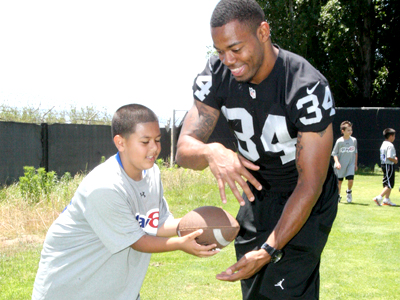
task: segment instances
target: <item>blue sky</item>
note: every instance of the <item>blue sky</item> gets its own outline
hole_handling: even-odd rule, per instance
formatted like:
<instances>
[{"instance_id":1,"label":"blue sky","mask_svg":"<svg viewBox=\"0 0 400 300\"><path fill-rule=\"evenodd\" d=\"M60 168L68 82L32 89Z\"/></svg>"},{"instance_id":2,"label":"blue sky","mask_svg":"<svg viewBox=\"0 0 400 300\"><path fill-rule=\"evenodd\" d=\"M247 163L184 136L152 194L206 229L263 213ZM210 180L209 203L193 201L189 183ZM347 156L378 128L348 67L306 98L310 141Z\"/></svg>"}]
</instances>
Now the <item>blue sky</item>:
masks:
<instances>
[{"instance_id":1,"label":"blue sky","mask_svg":"<svg viewBox=\"0 0 400 300\"><path fill-rule=\"evenodd\" d=\"M160 117L169 118L172 114L172 110L188 110L193 102L191 87L196 74L202 71L206 62L207 46L212 46L209 25L210 17L213 9L219 0L171 0L137 1L71 0L67 1L53 0L13 0L0 2L0 103L16 106L31 106L43 109L67 109L71 106L81 107L90 106L107 109L111 114L119 107L128 103L141 103L153 109Z\"/></svg>"}]
</instances>

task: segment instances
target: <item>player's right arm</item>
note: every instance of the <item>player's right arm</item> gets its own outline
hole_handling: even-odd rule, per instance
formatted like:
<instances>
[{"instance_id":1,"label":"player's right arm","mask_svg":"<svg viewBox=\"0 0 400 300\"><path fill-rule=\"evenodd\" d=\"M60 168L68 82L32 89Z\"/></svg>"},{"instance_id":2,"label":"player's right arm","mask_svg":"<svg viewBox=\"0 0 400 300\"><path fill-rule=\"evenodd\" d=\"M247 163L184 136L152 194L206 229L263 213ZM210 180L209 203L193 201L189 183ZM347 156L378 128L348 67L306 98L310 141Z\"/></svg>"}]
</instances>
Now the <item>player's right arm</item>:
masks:
<instances>
[{"instance_id":1,"label":"player's right arm","mask_svg":"<svg viewBox=\"0 0 400 300\"><path fill-rule=\"evenodd\" d=\"M339 170L341 169L341 165L339 161L338 156L334 155L333 157L335 164L335 168L339 169Z\"/></svg>"},{"instance_id":2,"label":"player's right arm","mask_svg":"<svg viewBox=\"0 0 400 300\"><path fill-rule=\"evenodd\" d=\"M177 149L176 160L180 166L197 170L203 170L209 165L207 157L212 155L212 152L207 142L214 129L220 114L218 110L194 100L194 103L185 118L177 145Z\"/></svg>"},{"instance_id":3,"label":"player's right arm","mask_svg":"<svg viewBox=\"0 0 400 300\"><path fill-rule=\"evenodd\" d=\"M194 232L182 237L173 237L169 238L165 237L153 236L145 234L137 241L133 244L131 246L134 250L146 253L157 253L173 251L180 250L193 255L200 257L207 257L212 256L218 253L218 250L212 251L218 246L215 244L205 246L198 244L195 240L196 237L202 234L202 230L198 230Z\"/></svg>"},{"instance_id":4,"label":"player's right arm","mask_svg":"<svg viewBox=\"0 0 400 300\"><path fill-rule=\"evenodd\" d=\"M250 201L254 201L254 197L250 189L245 180L246 179L257 188L262 189L261 185L250 173L246 168L257 170L260 168L241 156L219 143L206 143L213 131L218 120L220 113L218 110L195 100L193 106L186 116L180 135L177 146L176 161L180 166L197 170L201 170L209 166L211 171L217 180L221 199L223 203L226 203L225 184L227 183L238 200L240 205L244 205L244 201L236 185L239 184Z\"/></svg>"}]
</instances>

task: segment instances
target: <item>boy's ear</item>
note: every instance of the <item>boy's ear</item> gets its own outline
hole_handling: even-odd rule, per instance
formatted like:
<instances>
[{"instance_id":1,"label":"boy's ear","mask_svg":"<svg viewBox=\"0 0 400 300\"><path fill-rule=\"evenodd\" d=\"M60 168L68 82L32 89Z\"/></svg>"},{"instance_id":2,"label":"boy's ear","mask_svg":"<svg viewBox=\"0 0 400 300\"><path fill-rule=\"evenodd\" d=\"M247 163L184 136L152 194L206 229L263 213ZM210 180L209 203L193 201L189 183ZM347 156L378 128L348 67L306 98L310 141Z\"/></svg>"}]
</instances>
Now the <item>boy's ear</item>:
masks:
<instances>
[{"instance_id":1,"label":"boy's ear","mask_svg":"<svg viewBox=\"0 0 400 300\"><path fill-rule=\"evenodd\" d=\"M123 152L125 145L125 140L122 136L118 135L115 135L113 139L114 143L117 148L119 152Z\"/></svg>"}]
</instances>

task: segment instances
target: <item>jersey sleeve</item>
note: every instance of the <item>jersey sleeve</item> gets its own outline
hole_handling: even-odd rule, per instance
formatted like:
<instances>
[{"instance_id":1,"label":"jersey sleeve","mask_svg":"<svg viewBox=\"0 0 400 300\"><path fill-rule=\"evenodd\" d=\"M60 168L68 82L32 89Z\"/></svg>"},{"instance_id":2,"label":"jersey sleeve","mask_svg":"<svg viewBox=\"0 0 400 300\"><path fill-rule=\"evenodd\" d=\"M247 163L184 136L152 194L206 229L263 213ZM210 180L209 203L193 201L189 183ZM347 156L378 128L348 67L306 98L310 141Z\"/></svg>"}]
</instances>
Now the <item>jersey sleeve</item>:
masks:
<instances>
[{"instance_id":1,"label":"jersey sleeve","mask_svg":"<svg viewBox=\"0 0 400 300\"><path fill-rule=\"evenodd\" d=\"M330 155L334 156L338 156L339 150L339 140L340 139L336 140L336 142L332 151L332 154Z\"/></svg>"},{"instance_id":2,"label":"jersey sleeve","mask_svg":"<svg viewBox=\"0 0 400 300\"><path fill-rule=\"evenodd\" d=\"M212 107L219 110L222 106L222 98L218 96L218 92L221 85L222 80L222 76L224 72L224 68L222 63L216 56L211 56L208 61L203 71L199 74L198 74L194 80L193 87L192 86L194 99Z\"/></svg>"},{"instance_id":3,"label":"jersey sleeve","mask_svg":"<svg viewBox=\"0 0 400 300\"><path fill-rule=\"evenodd\" d=\"M321 81L312 81L300 87L299 87L294 97L290 102L290 118L300 132L317 132L322 131L327 128L328 125L333 122L335 112L336 114L334 100L329 87L328 84Z\"/></svg>"},{"instance_id":4,"label":"jersey sleeve","mask_svg":"<svg viewBox=\"0 0 400 300\"><path fill-rule=\"evenodd\" d=\"M354 138L355 153L356 155L358 152L358 143L356 138Z\"/></svg>"}]
</instances>

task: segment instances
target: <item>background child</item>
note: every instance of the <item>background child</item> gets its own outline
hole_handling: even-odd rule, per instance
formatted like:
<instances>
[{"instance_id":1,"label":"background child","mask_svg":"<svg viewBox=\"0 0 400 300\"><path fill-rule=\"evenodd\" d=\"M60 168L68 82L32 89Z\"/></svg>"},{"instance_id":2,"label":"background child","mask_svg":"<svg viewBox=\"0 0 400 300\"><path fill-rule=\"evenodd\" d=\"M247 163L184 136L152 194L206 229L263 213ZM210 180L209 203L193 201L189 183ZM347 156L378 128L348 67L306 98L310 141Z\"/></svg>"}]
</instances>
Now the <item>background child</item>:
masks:
<instances>
[{"instance_id":1,"label":"background child","mask_svg":"<svg viewBox=\"0 0 400 300\"><path fill-rule=\"evenodd\" d=\"M398 164L398 159L396 156L396 151L393 142L395 138L396 131L391 128L386 128L383 132L385 139L381 146L380 151L381 166L383 173L383 189L381 193L372 200L379 206L384 205L397 206L389 199L391 192L392 188L394 187L395 181L394 164Z\"/></svg>"},{"instance_id":2,"label":"background child","mask_svg":"<svg viewBox=\"0 0 400 300\"><path fill-rule=\"evenodd\" d=\"M151 253L179 250L198 256L211 256L219 251L211 251L217 245L201 246L195 242L195 238L202 233L201 229L185 237L174 237L179 219L174 219L169 211L163 192L159 169L154 163L161 150L160 140L161 136L157 116L147 107L135 103L119 108L113 116L112 125L112 134L118 153L94 169L83 179L70 203L51 226L46 236L34 285L32 299L55 299L59 300L88 299L103 300L118 299L140 299L139 292L149 265Z\"/></svg>"},{"instance_id":3,"label":"background child","mask_svg":"<svg viewBox=\"0 0 400 300\"><path fill-rule=\"evenodd\" d=\"M357 146L357 139L351 136L353 132L352 127L352 123L349 121L343 121L340 126L342 137L338 138L333 149L332 153L335 163L335 171L337 175L338 179L339 195L339 203L341 199L341 195L340 195L342 183L344 178L346 178L348 185L346 192L347 196L347 202L350 203L352 202L352 188L354 181L355 170L357 172L358 153Z\"/></svg>"}]
</instances>

